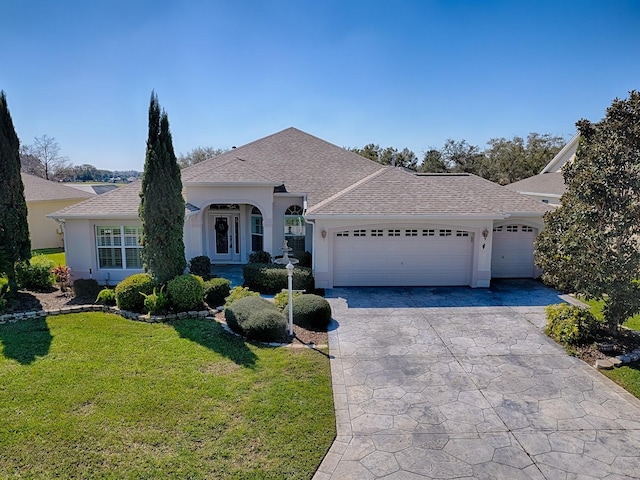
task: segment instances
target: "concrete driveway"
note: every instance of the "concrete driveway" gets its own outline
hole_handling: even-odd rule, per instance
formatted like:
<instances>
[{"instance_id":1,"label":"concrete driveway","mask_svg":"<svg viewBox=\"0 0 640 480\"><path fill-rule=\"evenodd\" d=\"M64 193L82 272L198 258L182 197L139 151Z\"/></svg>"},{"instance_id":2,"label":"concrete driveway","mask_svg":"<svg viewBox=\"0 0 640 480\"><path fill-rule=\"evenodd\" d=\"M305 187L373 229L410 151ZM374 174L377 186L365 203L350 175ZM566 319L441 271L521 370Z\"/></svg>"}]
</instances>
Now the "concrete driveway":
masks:
<instances>
[{"instance_id":1,"label":"concrete driveway","mask_svg":"<svg viewBox=\"0 0 640 480\"><path fill-rule=\"evenodd\" d=\"M556 292L532 281L499 282L494 289L474 290L466 288L336 289L327 292L333 309L336 326L330 333L331 366L338 436L313 479L368 479L411 480L439 478L476 479L609 479L640 478L640 401L582 362L569 356L542 333L545 305L561 301Z\"/></svg>"}]
</instances>

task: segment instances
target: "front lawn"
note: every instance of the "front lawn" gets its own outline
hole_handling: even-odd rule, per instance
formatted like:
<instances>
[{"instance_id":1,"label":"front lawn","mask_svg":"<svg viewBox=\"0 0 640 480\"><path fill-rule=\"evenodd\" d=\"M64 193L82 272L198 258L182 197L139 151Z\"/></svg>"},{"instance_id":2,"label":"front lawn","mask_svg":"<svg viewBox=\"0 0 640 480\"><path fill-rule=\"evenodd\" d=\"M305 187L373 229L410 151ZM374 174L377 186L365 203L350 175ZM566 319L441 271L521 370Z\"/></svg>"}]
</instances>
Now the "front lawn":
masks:
<instances>
[{"instance_id":1,"label":"front lawn","mask_svg":"<svg viewBox=\"0 0 640 480\"><path fill-rule=\"evenodd\" d=\"M66 258L65 254L64 249L60 248L51 248L47 249L41 249L32 251L32 255L44 255L50 259L54 262L55 266L60 265L66 265Z\"/></svg>"},{"instance_id":2,"label":"front lawn","mask_svg":"<svg viewBox=\"0 0 640 480\"><path fill-rule=\"evenodd\" d=\"M186 318L171 325L138 323L104 313L80 313L0 325L0 478L237 478L310 479L335 436L335 423L327 353L304 349L271 348L249 344L223 331L215 322Z\"/></svg>"},{"instance_id":3,"label":"front lawn","mask_svg":"<svg viewBox=\"0 0 640 480\"><path fill-rule=\"evenodd\" d=\"M600 300L587 300L583 298L580 298L580 302L581 301L590 306L592 312L596 318L601 319L603 318L602 310L604 306L604 301ZM640 331L640 314L636 314L636 315L627 319L623 324L624 326L633 330Z\"/></svg>"}]
</instances>

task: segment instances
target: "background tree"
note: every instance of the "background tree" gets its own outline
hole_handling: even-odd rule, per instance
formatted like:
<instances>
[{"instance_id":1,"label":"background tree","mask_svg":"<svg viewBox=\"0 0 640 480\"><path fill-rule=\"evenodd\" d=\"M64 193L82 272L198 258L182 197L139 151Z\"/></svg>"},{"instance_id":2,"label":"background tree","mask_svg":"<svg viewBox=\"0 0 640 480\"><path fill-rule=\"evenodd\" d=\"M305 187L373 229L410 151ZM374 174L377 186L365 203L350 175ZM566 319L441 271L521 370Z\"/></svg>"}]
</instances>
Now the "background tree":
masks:
<instances>
[{"instance_id":1,"label":"background tree","mask_svg":"<svg viewBox=\"0 0 640 480\"><path fill-rule=\"evenodd\" d=\"M0 272L6 273L9 281L10 294L15 294L17 290L15 271L15 262L29 259L31 255L31 247L27 219L27 207L24 195L24 188L20 173L20 146L8 107L5 93L3 90L0 94L0 192L3 192L0 196Z\"/></svg>"},{"instance_id":2,"label":"background tree","mask_svg":"<svg viewBox=\"0 0 640 480\"><path fill-rule=\"evenodd\" d=\"M563 172L567 189L562 198L562 205L545 216L546 229L537 238L535 254L538 265L543 268L543 279L555 286L604 301L604 316L612 330L632 315L640 311L640 295L638 283L640 270L640 93L633 90L627 100L615 99L601 122L593 124L584 119L577 123L580 141L574 162L565 166Z\"/></svg>"},{"instance_id":3,"label":"background tree","mask_svg":"<svg viewBox=\"0 0 640 480\"><path fill-rule=\"evenodd\" d=\"M424 152L422 161L418 167L418 171L422 173L444 173L448 172L448 168L444 160L442 153L438 149L434 148L431 148Z\"/></svg>"},{"instance_id":4,"label":"background tree","mask_svg":"<svg viewBox=\"0 0 640 480\"><path fill-rule=\"evenodd\" d=\"M214 157L226 152L228 149L198 146L185 154L180 154L177 159L180 168L185 168L192 165Z\"/></svg>"},{"instance_id":5,"label":"background tree","mask_svg":"<svg viewBox=\"0 0 640 480\"><path fill-rule=\"evenodd\" d=\"M173 147L167 113L160 110L157 95L152 91L149 110L149 128L145 162L140 196L141 200L139 212L143 227L142 244L142 257L145 269L150 272L157 283L164 284L184 271L186 264L183 234L185 211L185 204L182 194L182 185L180 173Z\"/></svg>"},{"instance_id":6,"label":"background tree","mask_svg":"<svg viewBox=\"0 0 640 480\"><path fill-rule=\"evenodd\" d=\"M29 163L35 161L38 163L29 167L34 171L26 172L40 176L48 180L53 180L57 171L63 171L68 167L69 159L60 155L60 148L55 138L45 135L34 138L34 144L22 148L22 155L28 158Z\"/></svg>"},{"instance_id":7,"label":"background tree","mask_svg":"<svg viewBox=\"0 0 640 480\"><path fill-rule=\"evenodd\" d=\"M418 159L414 152L405 147L402 151L399 151L393 147L381 148L380 145L371 143L364 146L362 149L358 148L349 148L349 150L371 160L384 165L393 165L406 168L413 170L417 170Z\"/></svg>"}]
</instances>

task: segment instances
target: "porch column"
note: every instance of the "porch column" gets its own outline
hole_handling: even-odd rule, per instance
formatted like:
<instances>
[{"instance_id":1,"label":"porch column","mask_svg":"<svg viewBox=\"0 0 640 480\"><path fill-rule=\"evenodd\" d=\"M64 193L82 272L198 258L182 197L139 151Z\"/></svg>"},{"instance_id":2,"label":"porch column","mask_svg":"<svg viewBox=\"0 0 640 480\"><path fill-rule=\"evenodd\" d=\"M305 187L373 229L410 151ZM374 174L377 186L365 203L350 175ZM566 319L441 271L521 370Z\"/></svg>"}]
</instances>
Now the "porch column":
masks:
<instances>
[{"instance_id":1,"label":"porch column","mask_svg":"<svg viewBox=\"0 0 640 480\"><path fill-rule=\"evenodd\" d=\"M280 252L273 252L273 218L263 215L263 250L271 253L273 257Z\"/></svg>"}]
</instances>

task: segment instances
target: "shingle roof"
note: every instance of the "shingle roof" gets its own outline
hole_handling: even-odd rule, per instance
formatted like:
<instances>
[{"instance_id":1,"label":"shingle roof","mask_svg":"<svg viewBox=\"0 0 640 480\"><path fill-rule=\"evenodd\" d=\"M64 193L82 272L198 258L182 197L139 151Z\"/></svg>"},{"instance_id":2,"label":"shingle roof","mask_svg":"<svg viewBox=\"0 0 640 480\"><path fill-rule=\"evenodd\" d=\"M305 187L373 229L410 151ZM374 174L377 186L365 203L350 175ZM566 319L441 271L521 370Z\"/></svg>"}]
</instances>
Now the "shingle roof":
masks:
<instances>
[{"instance_id":1,"label":"shingle roof","mask_svg":"<svg viewBox=\"0 0 640 480\"><path fill-rule=\"evenodd\" d=\"M95 195L81 190L75 189L60 183L51 181L25 173L21 173L22 181L24 185L25 198L27 202L40 201L48 201L74 199L79 200L89 198Z\"/></svg>"},{"instance_id":2,"label":"shingle roof","mask_svg":"<svg viewBox=\"0 0 640 480\"><path fill-rule=\"evenodd\" d=\"M139 195L141 187L141 181L132 182L132 183L98 196L94 196L88 200L65 208L49 216L59 218L83 217L104 218L132 218L138 216L138 210L140 199Z\"/></svg>"},{"instance_id":3,"label":"shingle roof","mask_svg":"<svg viewBox=\"0 0 640 480\"><path fill-rule=\"evenodd\" d=\"M358 185L342 192L308 209L309 216L322 215L423 215L498 216L517 213L545 213L550 207L471 174L416 174L400 168L386 167L383 171L370 176Z\"/></svg>"},{"instance_id":4,"label":"shingle roof","mask_svg":"<svg viewBox=\"0 0 640 480\"><path fill-rule=\"evenodd\" d=\"M534 193L556 195L562 195L566 189L562 173L545 173L530 177L514 183L505 186L508 189L522 193Z\"/></svg>"}]
</instances>

